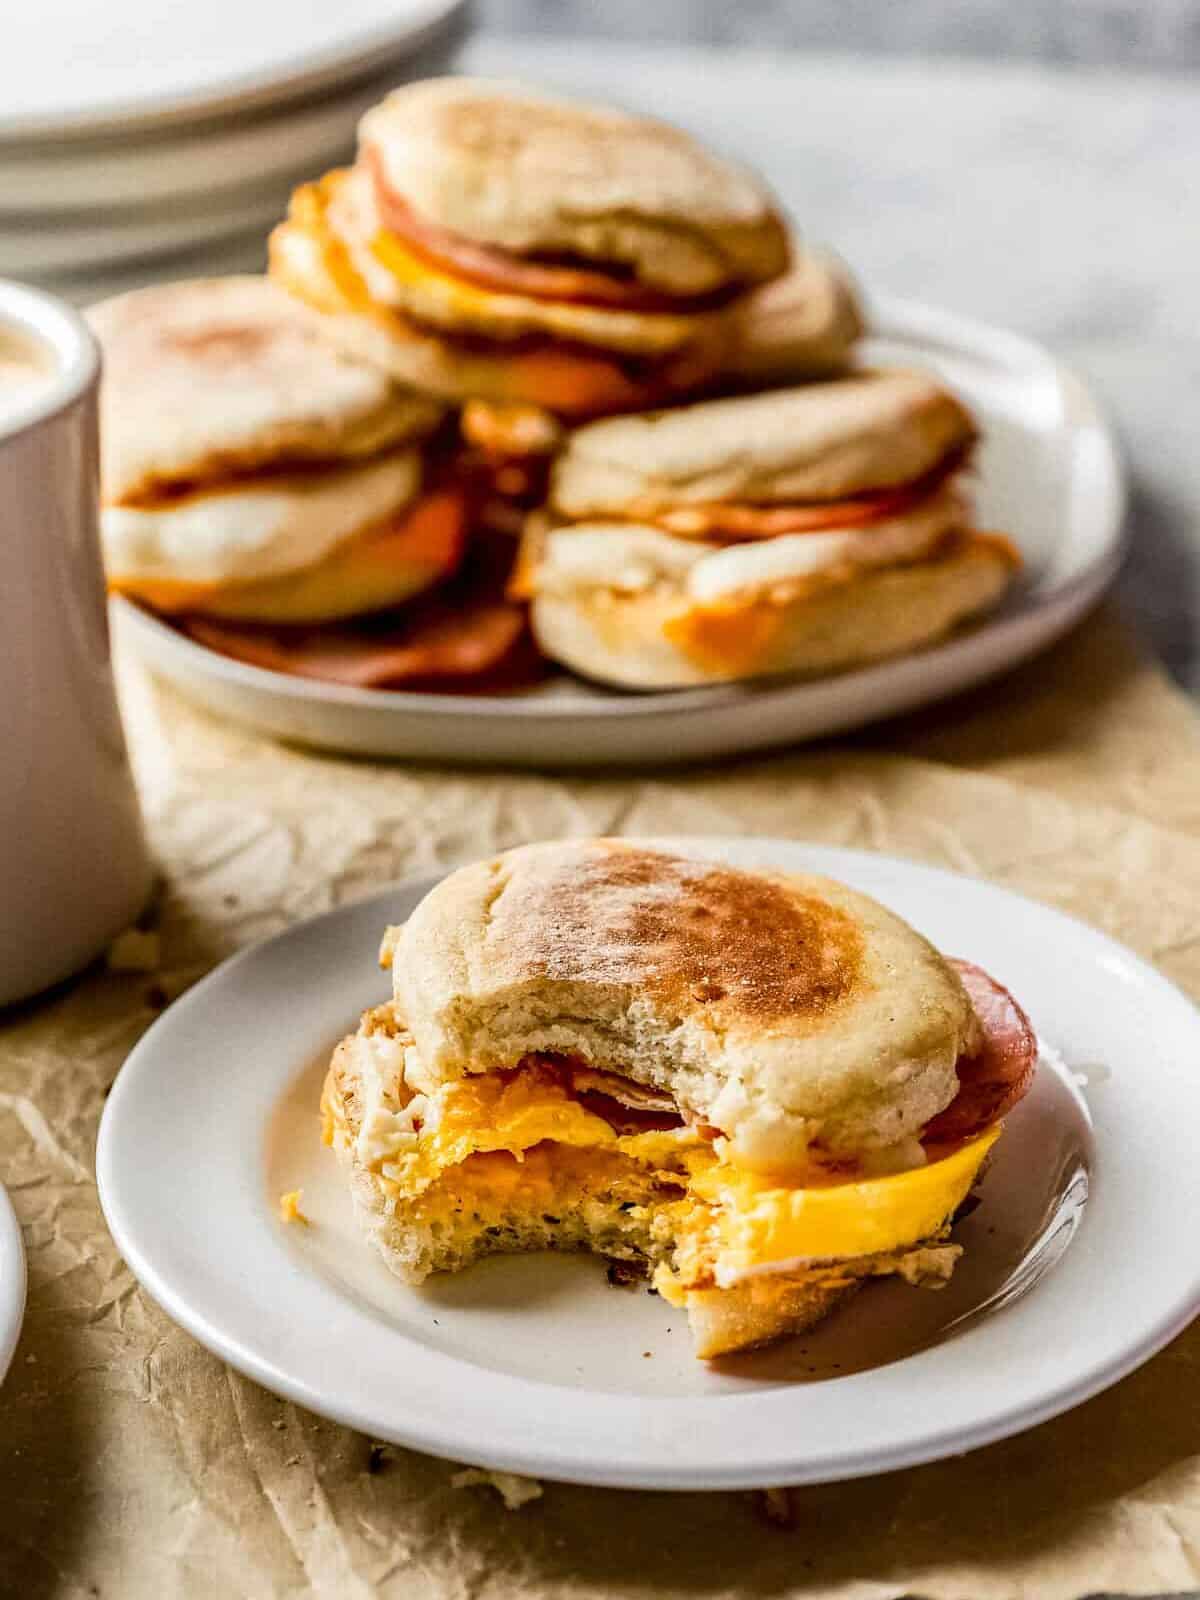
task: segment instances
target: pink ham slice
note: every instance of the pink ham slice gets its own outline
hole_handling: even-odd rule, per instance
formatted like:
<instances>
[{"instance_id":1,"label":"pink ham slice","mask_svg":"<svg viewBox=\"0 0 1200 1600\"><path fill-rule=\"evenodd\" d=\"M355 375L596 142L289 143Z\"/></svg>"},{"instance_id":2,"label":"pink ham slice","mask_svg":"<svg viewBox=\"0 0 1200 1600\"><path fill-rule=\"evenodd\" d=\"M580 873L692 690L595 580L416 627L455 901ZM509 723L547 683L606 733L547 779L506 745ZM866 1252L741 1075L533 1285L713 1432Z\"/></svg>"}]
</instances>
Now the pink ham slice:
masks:
<instances>
[{"instance_id":1,"label":"pink ham slice","mask_svg":"<svg viewBox=\"0 0 1200 1600\"><path fill-rule=\"evenodd\" d=\"M351 625L298 628L253 627L190 616L182 625L198 643L251 665L286 674L362 688L395 686L416 681L475 679L499 668L517 645L525 628L524 613L515 605L495 602L400 621L391 633Z\"/></svg>"},{"instance_id":2,"label":"pink ham slice","mask_svg":"<svg viewBox=\"0 0 1200 1600\"><path fill-rule=\"evenodd\" d=\"M832 528L867 526L899 515L930 499L969 462L970 445L955 449L925 475L906 483L845 499L777 506L742 503L699 503L650 512L643 519L681 536L723 539L735 542L770 538L785 534L827 531Z\"/></svg>"},{"instance_id":3,"label":"pink ham slice","mask_svg":"<svg viewBox=\"0 0 1200 1600\"><path fill-rule=\"evenodd\" d=\"M637 1110L672 1113L678 1116L678 1108L672 1096L609 1072L591 1068L571 1065L569 1069L572 1086L578 1092L593 1092L605 1094L627 1108Z\"/></svg>"},{"instance_id":4,"label":"pink ham slice","mask_svg":"<svg viewBox=\"0 0 1200 1600\"><path fill-rule=\"evenodd\" d=\"M691 313L723 306L745 289L738 283L697 295L675 296L615 275L595 266L540 261L472 240L420 219L388 183L383 162L374 148L368 147L362 155L372 177L380 217L385 227L430 264L492 292L636 312Z\"/></svg>"},{"instance_id":5,"label":"pink ham slice","mask_svg":"<svg viewBox=\"0 0 1200 1600\"><path fill-rule=\"evenodd\" d=\"M954 1100L927 1125L922 1136L924 1143L952 1143L974 1136L1008 1112L1027 1092L1034 1077L1038 1051L1036 1036L1027 1016L1008 991L972 963L954 960L952 964L958 972L979 1019L984 1036L976 1055L961 1058L956 1066L960 1088Z\"/></svg>"}]
</instances>

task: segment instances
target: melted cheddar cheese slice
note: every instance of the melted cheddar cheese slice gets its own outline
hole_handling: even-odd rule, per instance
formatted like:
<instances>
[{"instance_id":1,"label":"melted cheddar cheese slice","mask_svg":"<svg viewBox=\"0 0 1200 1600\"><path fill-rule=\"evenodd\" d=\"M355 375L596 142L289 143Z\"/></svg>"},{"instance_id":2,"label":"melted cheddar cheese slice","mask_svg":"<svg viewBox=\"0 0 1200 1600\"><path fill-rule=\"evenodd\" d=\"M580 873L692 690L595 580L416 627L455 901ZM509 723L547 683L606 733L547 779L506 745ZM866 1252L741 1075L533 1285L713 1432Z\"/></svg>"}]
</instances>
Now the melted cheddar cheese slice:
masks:
<instances>
[{"instance_id":1,"label":"melted cheddar cheese slice","mask_svg":"<svg viewBox=\"0 0 1200 1600\"><path fill-rule=\"evenodd\" d=\"M709 1278L722 1288L759 1273L801 1270L808 1264L890 1253L937 1235L964 1201L1001 1129L998 1123L944 1157L907 1171L874 1178L808 1187L781 1187L720 1160L692 1175L684 1210L672 1220L677 1241L674 1280L655 1281L670 1298L671 1281Z\"/></svg>"},{"instance_id":2,"label":"melted cheddar cheese slice","mask_svg":"<svg viewBox=\"0 0 1200 1600\"><path fill-rule=\"evenodd\" d=\"M419 255L395 234L382 229L371 237L368 247L373 258L385 268L390 278L389 285L372 273L369 261L358 256L357 263L370 286L387 302L410 311L414 316L453 330L509 339L540 332L643 355L664 354L696 341L701 333L712 333L713 317L614 310L567 302L543 301L485 288L458 277Z\"/></svg>"},{"instance_id":3,"label":"melted cheddar cheese slice","mask_svg":"<svg viewBox=\"0 0 1200 1600\"><path fill-rule=\"evenodd\" d=\"M355 1136L358 1160L378 1175L387 1192L398 1201L426 1194L444 1178L448 1196L494 1184L509 1193L527 1181L541 1206L555 1181L555 1151L570 1147L573 1182L580 1172L580 1156L591 1154L598 1175L630 1162L662 1186L664 1201L653 1222L672 1264L660 1266L655 1284L671 1299L696 1285L728 1286L756 1273L803 1271L807 1264L888 1253L936 1236L962 1204L1000 1132L999 1123L941 1157L908 1170L845 1180L832 1175L799 1186L782 1184L741 1169L729 1157L724 1143L687 1126L622 1133L549 1073L533 1068L514 1072L477 1074L413 1095L399 1087L403 1047L398 1039L360 1036L356 1042L362 1087L361 1119ZM341 1133L327 1121L326 1138L331 1141Z\"/></svg>"}]
</instances>

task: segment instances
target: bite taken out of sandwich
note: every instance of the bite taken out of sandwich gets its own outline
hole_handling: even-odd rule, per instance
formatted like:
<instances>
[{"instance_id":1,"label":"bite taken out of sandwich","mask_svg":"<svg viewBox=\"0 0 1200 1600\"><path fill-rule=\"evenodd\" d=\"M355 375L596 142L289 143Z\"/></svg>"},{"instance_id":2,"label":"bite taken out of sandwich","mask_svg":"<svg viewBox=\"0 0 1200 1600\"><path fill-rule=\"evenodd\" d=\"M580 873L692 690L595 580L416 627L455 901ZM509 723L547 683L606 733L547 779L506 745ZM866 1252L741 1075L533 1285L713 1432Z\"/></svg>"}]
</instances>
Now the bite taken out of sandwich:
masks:
<instances>
[{"instance_id":1,"label":"bite taken out of sandwich","mask_svg":"<svg viewBox=\"0 0 1200 1600\"><path fill-rule=\"evenodd\" d=\"M355 165L299 189L270 246L271 273L285 288L321 313L330 338L406 382L451 401L539 407L555 415L578 418L647 408L709 389L745 346L758 348L785 323L786 361L811 373L840 365L861 328L851 288L835 268L805 257L785 315L759 316L756 290L785 274L794 248L771 195L756 177L664 122L503 82L454 78L422 81L396 90L362 119Z\"/></svg>"},{"instance_id":2,"label":"bite taken out of sandwich","mask_svg":"<svg viewBox=\"0 0 1200 1600\"><path fill-rule=\"evenodd\" d=\"M392 1270L410 1285L499 1251L586 1250L641 1265L668 1302L686 1309L698 1356L715 1358L810 1327L870 1279L895 1274L915 1285L943 1285L961 1253L950 1230L1002 1131L1003 1118L1030 1087L1038 1052L1033 1031L1015 999L976 966L946 958L902 920L866 896L827 879L742 870L678 849L605 839L526 846L452 873L384 941L395 993L336 1048L322 1099L325 1133L348 1177L361 1227Z\"/></svg>"},{"instance_id":3,"label":"bite taken out of sandwich","mask_svg":"<svg viewBox=\"0 0 1200 1600\"><path fill-rule=\"evenodd\" d=\"M546 656L596 681L633 689L674 688L787 673L817 675L917 649L998 603L1021 564L1008 538L976 529L970 489L970 460L977 427L963 404L932 378L915 372L874 370L832 380L591 423L572 432L551 473L547 507L530 518L515 590L531 601L534 635Z\"/></svg>"},{"instance_id":4,"label":"bite taken out of sandwich","mask_svg":"<svg viewBox=\"0 0 1200 1600\"><path fill-rule=\"evenodd\" d=\"M101 539L109 588L172 621L203 644L258 665L364 685L440 676L459 678L496 667L525 634L524 614L495 587L483 618L465 611L459 620L422 600L458 573L466 556L473 498L442 404L340 354L316 331L314 316L264 277L243 277L174 282L135 291L92 307L88 317L103 349Z\"/></svg>"}]
</instances>

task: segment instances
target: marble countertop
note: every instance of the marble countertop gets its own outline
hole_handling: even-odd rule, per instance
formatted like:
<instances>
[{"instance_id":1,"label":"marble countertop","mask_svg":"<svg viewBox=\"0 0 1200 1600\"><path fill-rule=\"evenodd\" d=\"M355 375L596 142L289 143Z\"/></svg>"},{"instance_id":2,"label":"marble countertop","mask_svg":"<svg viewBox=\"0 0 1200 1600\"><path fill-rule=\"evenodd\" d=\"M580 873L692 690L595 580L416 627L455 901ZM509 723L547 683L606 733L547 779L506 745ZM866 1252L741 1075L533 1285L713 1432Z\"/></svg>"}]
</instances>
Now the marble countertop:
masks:
<instances>
[{"instance_id":1,"label":"marble countertop","mask_svg":"<svg viewBox=\"0 0 1200 1600\"><path fill-rule=\"evenodd\" d=\"M933 62L621 43L480 37L464 50L463 70L521 77L643 106L688 126L763 169L806 235L834 244L870 287L925 300L1012 327L1045 343L1079 372L1108 406L1131 467L1133 553L1117 584L1123 607L1178 680L1200 694L1200 455L1196 401L1200 394L1200 320L1192 303L1200 260L1193 205L1200 148L1200 95L1182 78L1146 74L944 59Z\"/></svg>"},{"instance_id":2,"label":"marble countertop","mask_svg":"<svg viewBox=\"0 0 1200 1600\"><path fill-rule=\"evenodd\" d=\"M732 5L724 0L527 0L475 0L480 26L499 33L554 36L583 34L640 42L651 41L901 54L1002 57L1143 67L1185 72L1200 63L1200 9L1195 0L953 0L903 0L902 5L883 0L744 0Z\"/></svg>"}]
</instances>

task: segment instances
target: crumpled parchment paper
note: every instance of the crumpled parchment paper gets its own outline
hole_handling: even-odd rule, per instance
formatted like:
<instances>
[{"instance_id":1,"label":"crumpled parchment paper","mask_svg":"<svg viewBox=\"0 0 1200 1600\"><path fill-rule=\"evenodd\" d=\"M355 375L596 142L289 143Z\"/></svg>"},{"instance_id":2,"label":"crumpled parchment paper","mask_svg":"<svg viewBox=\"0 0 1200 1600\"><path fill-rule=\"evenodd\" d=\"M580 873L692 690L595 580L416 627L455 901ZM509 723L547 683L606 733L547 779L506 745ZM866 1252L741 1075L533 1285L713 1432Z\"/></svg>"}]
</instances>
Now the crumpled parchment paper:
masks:
<instances>
[{"instance_id":1,"label":"crumpled parchment paper","mask_svg":"<svg viewBox=\"0 0 1200 1600\"><path fill-rule=\"evenodd\" d=\"M1200 742L1193 710L1141 656L1112 615L1103 612L1047 658L969 699L828 747L680 773L561 777L378 766L289 750L196 712L125 664L125 714L165 890L157 917L159 970L93 971L0 1020L0 1169L23 1224L31 1276L24 1334L0 1397L0 1594L154 1600L169 1596L261 1600L312 1594L334 1600L603 1600L619 1596L976 1600L1069 1600L1104 1589L1142 1595L1200 1586L1200 1324L1124 1383L1057 1421L961 1459L848 1484L773 1495L655 1495L554 1486L513 1512L488 1483L453 1483L461 1465L387 1447L300 1411L234 1374L175 1327L139 1290L104 1230L93 1179L93 1146L104 1097L127 1051L166 1004L235 948L390 881L533 838L586 833L767 833L896 852L995 879L1081 916L1134 947L1200 998Z\"/></svg>"}]
</instances>

